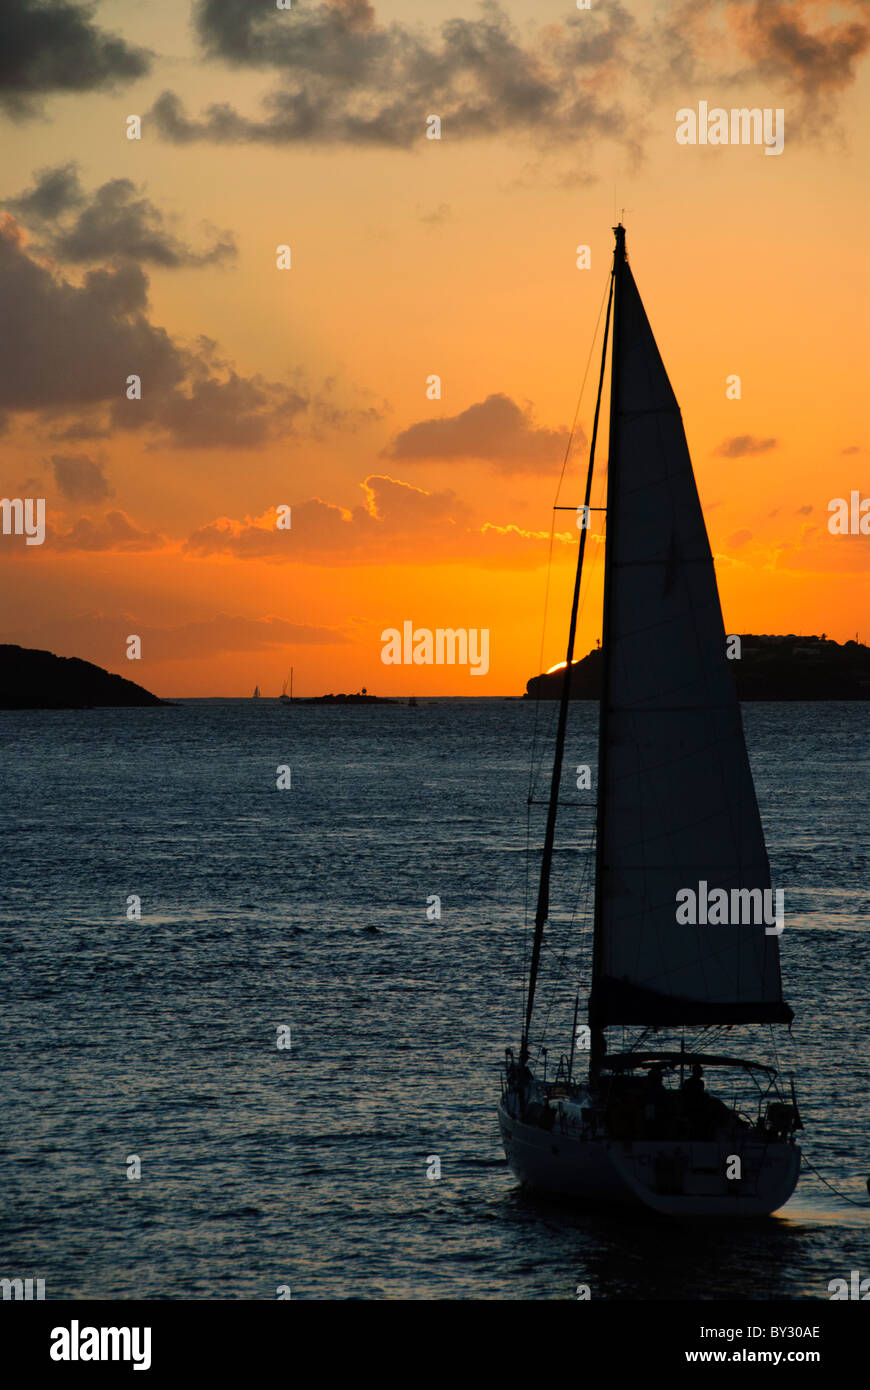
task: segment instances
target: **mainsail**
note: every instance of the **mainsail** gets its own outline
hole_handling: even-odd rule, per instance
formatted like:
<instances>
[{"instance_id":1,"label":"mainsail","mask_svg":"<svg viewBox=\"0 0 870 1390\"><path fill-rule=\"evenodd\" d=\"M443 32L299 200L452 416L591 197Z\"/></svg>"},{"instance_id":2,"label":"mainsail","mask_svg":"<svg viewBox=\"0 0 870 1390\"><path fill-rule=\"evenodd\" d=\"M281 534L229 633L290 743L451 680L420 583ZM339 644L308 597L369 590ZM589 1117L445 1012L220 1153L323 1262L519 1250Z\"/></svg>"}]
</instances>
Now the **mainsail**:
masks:
<instances>
[{"instance_id":1,"label":"mainsail","mask_svg":"<svg viewBox=\"0 0 870 1390\"><path fill-rule=\"evenodd\" d=\"M689 889L770 889L770 872L726 644L714 567L679 410L624 252L624 230L617 228L603 650L604 662L599 760L596 926L590 1020L597 1028L620 1023L655 1025L789 1021L793 1015L782 999L777 938L761 922L691 925L677 922L677 892Z\"/></svg>"}]
</instances>

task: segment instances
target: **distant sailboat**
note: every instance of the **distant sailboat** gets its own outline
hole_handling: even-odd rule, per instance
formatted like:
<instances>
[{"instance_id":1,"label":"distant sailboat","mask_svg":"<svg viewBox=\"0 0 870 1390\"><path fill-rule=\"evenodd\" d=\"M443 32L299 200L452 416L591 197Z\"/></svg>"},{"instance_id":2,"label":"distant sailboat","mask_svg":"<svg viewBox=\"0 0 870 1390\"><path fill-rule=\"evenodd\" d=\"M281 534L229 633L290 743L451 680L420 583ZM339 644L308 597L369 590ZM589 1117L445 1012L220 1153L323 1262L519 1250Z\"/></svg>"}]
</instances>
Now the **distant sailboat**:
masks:
<instances>
[{"instance_id":1,"label":"distant sailboat","mask_svg":"<svg viewBox=\"0 0 870 1390\"><path fill-rule=\"evenodd\" d=\"M293 702L293 668L291 666L289 678L290 693L288 697L287 691L288 681L283 682L282 693L278 698L280 703L289 704Z\"/></svg>"},{"instance_id":2,"label":"distant sailboat","mask_svg":"<svg viewBox=\"0 0 870 1390\"><path fill-rule=\"evenodd\" d=\"M261 697L260 690L257 684L253 693L252 699L260 699Z\"/></svg>"},{"instance_id":3,"label":"distant sailboat","mask_svg":"<svg viewBox=\"0 0 870 1390\"><path fill-rule=\"evenodd\" d=\"M588 508L612 308L613 331L604 574L603 658L595 844L595 902L588 1026L577 1027L578 996L570 1047L549 1079L543 1048L543 1079L532 1072L532 1020L549 897L586 529L581 530L519 1056L507 1049L498 1116L511 1170L531 1188L589 1200L640 1204L664 1213L694 1216L754 1216L771 1213L786 1202L798 1182L801 1154L794 1137L801 1124L794 1095L780 1092L775 1069L760 1063L674 1046L657 1052L644 1047L647 1031L789 1022L793 1016L781 993L778 936L767 931L760 903L770 902L770 871L731 671L713 563L678 406L626 258L624 227L618 226L585 496ZM752 1113L743 1114L707 1093L702 1075L720 1069L755 1083ZM731 903L727 924L694 925L676 909L692 888ZM606 1029L629 1025L645 1029L627 1051L608 1053ZM574 1079L576 1052L589 1047L588 1079Z\"/></svg>"}]
</instances>

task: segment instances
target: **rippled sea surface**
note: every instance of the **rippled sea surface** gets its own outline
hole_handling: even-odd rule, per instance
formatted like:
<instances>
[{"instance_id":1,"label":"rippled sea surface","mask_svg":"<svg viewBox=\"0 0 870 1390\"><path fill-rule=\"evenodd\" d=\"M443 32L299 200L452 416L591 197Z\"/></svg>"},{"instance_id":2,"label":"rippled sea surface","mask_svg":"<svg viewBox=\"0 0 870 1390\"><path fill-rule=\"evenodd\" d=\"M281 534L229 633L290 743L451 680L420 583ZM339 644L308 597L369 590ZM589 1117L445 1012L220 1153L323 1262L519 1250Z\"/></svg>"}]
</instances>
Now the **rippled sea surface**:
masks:
<instances>
[{"instance_id":1,"label":"rippled sea surface","mask_svg":"<svg viewBox=\"0 0 870 1390\"><path fill-rule=\"evenodd\" d=\"M571 1299L582 1281L596 1297L646 1299L827 1299L829 1280L870 1268L870 1209L843 1204L808 1171L778 1217L746 1226L672 1225L654 1217L581 1211L523 1196L504 1163L495 1116L503 1049L518 1042L526 901L526 823L533 727L546 736L556 710L516 701L441 701L349 708L201 700L161 709L0 713L2 997L0 1275L44 1277L47 1298L271 1298L286 1284L295 1298ZM726 1050L779 1063L796 1076L807 1157L834 1186L867 1204L870 1026L868 1019L868 860L867 705L744 705L744 721L776 886L785 889L784 991L797 1016L793 1030L733 1030ZM556 1057L570 1037L559 981L588 978L588 943L580 931L589 814L570 805L562 814L541 1014L557 999L546 1039ZM580 803L573 768L594 761L597 707L573 706L563 796ZM532 843L540 843L543 809L532 807ZM291 768L292 788L276 789L280 765ZM131 895L141 898L141 919L126 918ZM127 1178L130 1155L141 1159L141 1178ZM290 1049L277 1047L280 1026L290 1027ZM545 796L546 762L534 798Z\"/></svg>"}]
</instances>

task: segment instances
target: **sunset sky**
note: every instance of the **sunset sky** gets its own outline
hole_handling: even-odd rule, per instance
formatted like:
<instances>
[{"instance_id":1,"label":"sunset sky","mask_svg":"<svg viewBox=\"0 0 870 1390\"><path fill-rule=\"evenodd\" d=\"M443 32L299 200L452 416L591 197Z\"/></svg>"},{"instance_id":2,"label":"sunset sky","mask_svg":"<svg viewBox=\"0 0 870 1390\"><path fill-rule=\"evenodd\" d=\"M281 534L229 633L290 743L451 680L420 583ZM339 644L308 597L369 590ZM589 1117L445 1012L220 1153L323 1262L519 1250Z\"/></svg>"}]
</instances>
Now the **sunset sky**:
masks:
<instances>
[{"instance_id":1,"label":"sunset sky","mask_svg":"<svg viewBox=\"0 0 870 1390\"><path fill-rule=\"evenodd\" d=\"M552 505L609 272L613 225L624 207L629 258L682 412L712 544L727 632L803 632L870 641L870 538L828 533L828 501L870 491L868 440L868 12L865 3L646 3L435 0L294 0L289 11L268 0L106 0L96 5L5 0L0 17L3 223L0 229L0 496L46 498L48 534L41 547L4 535L0 640L90 659L165 696L277 694L292 664L297 695L356 690L424 695L518 695L539 665ZM699 104L784 109L785 151L771 158L760 146L678 146L675 111ZM384 666L381 630L414 626L490 629L490 673L474 678L466 668ZM562 659L577 535L570 512L558 514L543 667ZM581 502L600 341L596 340L560 504ZM577 652L593 647L600 628L601 543L593 544ZM279 504L292 505L292 530L275 529ZM124 657L131 633L142 636L142 660ZM727 375L741 376L742 399L726 399ZM128 375L141 376L142 400L126 399ZM441 116L441 140L426 139L428 116ZM127 139L127 116L141 116L141 140ZM576 268L579 244L591 247L591 270ZM427 399L427 378L439 375L442 399ZM290 245L292 268L276 268L280 245Z\"/></svg>"}]
</instances>

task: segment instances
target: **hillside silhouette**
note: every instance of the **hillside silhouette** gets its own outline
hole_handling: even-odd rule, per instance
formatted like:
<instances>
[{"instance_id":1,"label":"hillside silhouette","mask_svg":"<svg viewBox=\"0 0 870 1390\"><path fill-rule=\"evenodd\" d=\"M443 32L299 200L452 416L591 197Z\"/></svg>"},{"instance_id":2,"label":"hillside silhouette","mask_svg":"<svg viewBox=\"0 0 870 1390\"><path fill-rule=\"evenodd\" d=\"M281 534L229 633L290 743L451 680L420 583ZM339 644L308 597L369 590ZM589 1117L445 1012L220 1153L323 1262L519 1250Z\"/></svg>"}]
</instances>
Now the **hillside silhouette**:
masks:
<instances>
[{"instance_id":1,"label":"hillside silhouette","mask_svg":"<svg viewBox=\"0 0 870 1390\"><path fill-rule=\"evenodd\" d=\"M0 644L0 709L70 709L96 707L160 706L166 703L137 684L82 659L60 657L44 650L24 648L14 644Z\"/></svg>"},{"instance_id":2,"label":"hillside silhouette","mask_svg":"<svg viewBox=\"0 0 870 1390\"><path fill-rule=\"evenodd\" d=\"M870 700L870 648L856 641L840 644L825 637L788 635L784 636L741 634L741 658L728 662L734 674L739 700L746 701ZM602 649L598 648L572 665L570 699L600 699ZM564 671L563 667L532 678L527 683L525 698L560 699Z\"/></svg>"}]
</instances>

